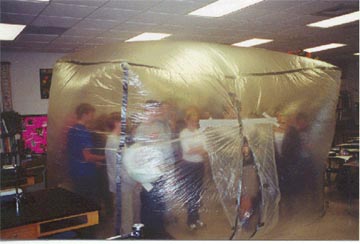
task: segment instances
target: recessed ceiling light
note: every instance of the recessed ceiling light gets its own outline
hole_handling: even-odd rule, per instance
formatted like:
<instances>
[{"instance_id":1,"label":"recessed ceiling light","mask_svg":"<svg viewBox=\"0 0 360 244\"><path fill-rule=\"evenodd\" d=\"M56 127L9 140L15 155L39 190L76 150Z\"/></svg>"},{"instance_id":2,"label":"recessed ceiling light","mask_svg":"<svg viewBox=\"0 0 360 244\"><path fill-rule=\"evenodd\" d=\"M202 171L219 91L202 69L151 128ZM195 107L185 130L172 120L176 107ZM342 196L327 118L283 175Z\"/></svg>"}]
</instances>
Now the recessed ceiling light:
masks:
<instances>
[{"instance_id":1,"label":"recessed ceiling light","mask_svg":"<svg viewBox=\"0 0 360 244\"><path fill-rule=\"evenodd\" d=\"M330 49L342 47L347 45L346 44L336 43L331 43L329 44L323 45L315 47L304 49L304 51L311 53L317 52Z\"/></svg>"},{"instance_id":2,"label":"recessed ceiling light","mask_svg":"<svg viewBox=\"0 0 360 244\"><path fill-rule=\"evenodd\" d=\"M131 38L125 41L126 42L144 41L148 41L157 40L163 39L171 35L172 34L160 33L154 33L146 32Z\"/></svg>"},{"instance_id":3,"label":"recessed ceiling light","mask_svg":"<svg viewBox=\"0 0 360 244\"><path fill-rule=\"evenodd\" d=\"M259 45L270 42L274 41L271 39L264 39L258 38L254 38L252 39L251 39L244 41L232 44L234 46L245 47L249 47Z\"/></svg>"},{"instance_id":4,"label":"recessed ceiling light","mask_svg":"<svg viewBox=\"0 0 360 244\"><path fill-rule=\"evenodd\" d=\"M360 12L358 11L351 13L324 20L317 22L312 23L307 25L307 26L312 27L327 28L335 26L344 24L355 21L359 20Z\"/></svg>"},{"instance_id":5,"label":"recessed ceiling light","mask_svg":"<svg viewBox=\"0 0 360 244\"><path fill-rule=\"evenodd\" d=\"M190 12L189 15L203 16L206 17L220 17L233 12L237 11L241 9L257 3L262 1L264 0L219 0L217 1L212 3L194 11Z\"/></svg>"},{"instance_id":6,"label":"recessed ceiling light","mask_svg":"<svg viewBox=\"0 0 360 244\"><path fill-rule=\"evenodd\" d=\"M10 41L15 39L22 30L26 27L25 25L11 24L0 23L0 40L3 41Z\"/></svg>"}]
</instances>

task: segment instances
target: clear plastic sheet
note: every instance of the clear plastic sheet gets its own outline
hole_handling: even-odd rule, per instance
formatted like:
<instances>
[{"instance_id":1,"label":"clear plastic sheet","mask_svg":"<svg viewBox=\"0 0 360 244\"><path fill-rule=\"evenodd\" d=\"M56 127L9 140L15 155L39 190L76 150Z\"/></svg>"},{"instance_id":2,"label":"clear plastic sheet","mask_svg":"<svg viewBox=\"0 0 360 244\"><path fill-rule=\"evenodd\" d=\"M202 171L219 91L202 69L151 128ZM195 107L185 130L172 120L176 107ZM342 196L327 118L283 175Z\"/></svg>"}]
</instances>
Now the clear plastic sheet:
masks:
<instances>
[{"instance_id":1,"label":"clear plastic sheet","mask_svg":"<svg viewBox=\"0 0 360 244\"><path fill-rule=\"evenodd\" d=\"M340 83L340 72L337 67L312 59L258 49L233 47L222 45L204 43L159 41L155 42L112 45L71 54L58 60L54 68L49 107L48 162L47 169L49 186L61 186L75 191L79 178L74 180L72 163L69 159L69 131L77 121L75 110L82 103L92 104L96 111L95 118L85 127L92 135L91 153L113 157L112 165L104 159L97 163L95 176L91 178L92 192L104 212L113 217L110 222L115 234L128 233L132 223L143 221L148 238L166 239L168 234L177 239L248 239L261 233L265 235L286 216L303 213L311 218L319 216L323 210L323 179L327 153L331 144L335 122L335 110ZM113 113L122 114L122 134L115 137L108 126ZM116 216L117 209L121 205L122 217ZM123 92L124 81L127 85L127 92Z\"/></svg>"}]
</instances>

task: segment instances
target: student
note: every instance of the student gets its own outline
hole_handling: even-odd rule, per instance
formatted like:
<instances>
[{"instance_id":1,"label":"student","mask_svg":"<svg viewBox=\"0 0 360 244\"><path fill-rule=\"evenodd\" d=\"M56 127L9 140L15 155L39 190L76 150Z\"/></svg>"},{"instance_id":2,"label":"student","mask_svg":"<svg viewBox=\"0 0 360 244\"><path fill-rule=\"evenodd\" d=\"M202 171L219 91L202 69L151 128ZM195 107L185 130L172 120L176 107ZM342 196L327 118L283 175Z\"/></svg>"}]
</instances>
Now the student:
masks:
<instances>
[{"instance_id":1,"label":"student","mask_svg":"<svg viewBox=\"0 0 360 244\"><path fill-rule=\"evenodd\" d=\"M155 157L162 155L160 158L155 158L157 164L150 166L158 169L162 173L160 177L150 184L150 188L143 187L141 194L141 222L146 226L145 230L145 238L165 239L169 237L165 229L164 220L164 214L166 210L165 191L166 193L166 180L169 169L173 168L174 161L173 150L171 144L171 131L168 125L164 124L162 113L160 107L160 102L153 100L148 100L145 105L144 109L145 109L143 121L141 123L135 130L133 139L136 144L151 148L154 147L154 151L158 152Z\"/></svg>"},{"instance_id":2,"label":"student","mask_svg":"<svg viewBox=\"0 0 360 244\"><path fill-rule=\"evenodd\" d=\"M67 153L70 169L70 174L73 184L75 192L98 203L98 187L96 179L97 177L97 172L96 167L106 158L102 155L97 155L92 152L94 145L91 132L87 127L89 123L93 121L95 113L95 109L91 104L83 103L77 106L76 111L77 120L76 124L69 129L67 137Z\"/></svg>"},{"instance_id":3,"label":"student","mask_svg":"<svg viewBox=\"0 0 360 244\"><path fill-rule=\"evenodd\" d=\"M125 169L123 165L120 165L119 172L120 176L121 194L121 228L120 233L130 233L132 230L132 224L140 222L140 188L138 184L129 176ZM114 203L115 205L116 183L117 172L116 168L117 158L117 154L120 142L121 124L121 117L119 112L110 113L107 123L110 133L107 138L105 154L106 156L107 171L109 186L109 190L113 196Z\"/></svg>"},{"instance_id":4,"label":"student","mask_svg":"<svg viewBox=\"0 0 360 244\"><path fill-rule=\"evenodd\" d=\"M207 156L205 137L199 132L199 113L196 108L188 108L185 114L185 120L186 128L181 131L180 137L183 159L181 163L181 175L184 180L181 186L185 188L185 197L187 204L188 211L187 224L190 230L195 230L195 229L203 226L204 224L200 219L199 213L201 193L202 193L202 187Z\"/></svg>"},{"instance_id":5,"label":"student","mask_svg":"<svg viewBox=\"0 0 360 244\"><path fill-rule=\"evenodd\" d=\"M250 147L246 136L243 140L242 151L243 161L242 184L242 189L241 193L239 217L242 224L242 228L248 231L252 232L256 231L256 226L259 222L260 214L261 192L261 184L260 179L258 173L258 169L256 164L254 155Z\"/></svg>"}]
</instances>

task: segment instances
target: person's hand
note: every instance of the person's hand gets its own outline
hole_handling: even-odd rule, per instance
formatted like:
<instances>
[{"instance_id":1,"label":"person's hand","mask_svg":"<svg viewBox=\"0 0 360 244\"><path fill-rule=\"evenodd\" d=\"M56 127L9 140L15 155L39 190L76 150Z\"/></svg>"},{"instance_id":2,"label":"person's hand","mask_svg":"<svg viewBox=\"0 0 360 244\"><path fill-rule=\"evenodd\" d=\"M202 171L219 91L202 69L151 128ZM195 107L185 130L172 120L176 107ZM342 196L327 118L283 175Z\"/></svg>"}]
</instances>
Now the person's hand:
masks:
<instances>
[{"instance_id":1,"label":"person's hand","mask_svg":"<svg viewBox=\"0 0 360 244\"><path fill-rule=\"evenodd\" d=\"M246 213L251 213L252 209L253 205L252 207L252 202L250 198L246 196L242 196L241 199L240 205L240 209L239 213L240 215L240 219L242 219L244 218Z\"/></svg>"}]
</instances>

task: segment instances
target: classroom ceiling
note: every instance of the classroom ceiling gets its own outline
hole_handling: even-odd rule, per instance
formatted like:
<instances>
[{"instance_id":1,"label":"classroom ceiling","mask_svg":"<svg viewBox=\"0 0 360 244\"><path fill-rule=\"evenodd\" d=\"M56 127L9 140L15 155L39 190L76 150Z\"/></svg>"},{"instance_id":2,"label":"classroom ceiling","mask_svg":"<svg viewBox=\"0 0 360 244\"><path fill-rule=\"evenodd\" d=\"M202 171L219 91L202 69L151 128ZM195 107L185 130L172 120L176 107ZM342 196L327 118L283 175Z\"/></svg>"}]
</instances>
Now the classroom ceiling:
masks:
<instances>
[{"instance_id":1,"label":"classroom ceiling","mask_svg":"<svg viewBox=\"0 0 360 244\"><path fill-rule=\"evenodd\" d=\"M186 15L190 12L216 0L50 0L50 2L40 2L33 0L0 0L1 17L1 23L23 24L27 26L14 41L0 41L1 50L68 53L91 47L124 41L143 32L159 32L173 34L166 39L213 42L224 44L230 44L256 37L275 40L255 47L284 52L298 50L330 43L345 43L345 47L314 53L322 60L336 63L336 60L350 59L357 60L359 56L354 56L354 52L359 52L359 21L325 29L307 27L306 24L359 10L359 0L266 0L233 13L217 18L202 17Z\"/></svg>"}]
</instances>

